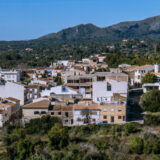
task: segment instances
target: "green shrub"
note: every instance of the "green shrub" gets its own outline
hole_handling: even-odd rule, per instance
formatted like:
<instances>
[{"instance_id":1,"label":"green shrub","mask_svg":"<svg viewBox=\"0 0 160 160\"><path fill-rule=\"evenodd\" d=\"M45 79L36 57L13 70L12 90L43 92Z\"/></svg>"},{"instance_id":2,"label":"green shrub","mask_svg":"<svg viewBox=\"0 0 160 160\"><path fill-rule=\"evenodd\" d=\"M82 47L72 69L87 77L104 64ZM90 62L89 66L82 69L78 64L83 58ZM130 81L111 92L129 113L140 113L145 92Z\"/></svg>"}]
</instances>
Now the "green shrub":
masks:
<instances>
[{"instance_id":1,"label":"green shrub","mask_svg":"<svg viewBox=\"0 0 160 160\"><path fill-rule=\"evenodd\" d=\"M54 152L52 156L52 160L64 160L62 159L66 156L61 152Z\"/></svg>"},{"instance_id":2,"label":"green shrub","mask_svg":"<svg viewBox=\"0 0 160 160\"><path fill-rule=\"evenodd\" d=\"M18 156L17 156L19 160L24 160L28 159L28 156L29 158L33 150L33 148L32 144L29 140L29 139L26 138L24 139L19 140L18 144L17 145L17 152Z\"/></svg>"},{"instance_id":3,"label":"green shrub","mask_svg":"<svg viewBox=\"0 0 160 160\"><path fill-rule=\"evenodd\" d=\"M7 146L15 142L16 142L21 139L25 138L25 133L24 129L20 128L16 128L18 129L14 129L11 134L10 133L8 137L7 135L4 139L4 142Z\"/></svg>"},{"instance_id":4,"label":"green shrub","mask_svg":"<svg viewBox=\"0 0 160 160\"><path fill-rule=\"evenodd\" d=\"M25 129L26 127L26 132L29 134L39 133L43 134L48 132L52 127L55 123L61 123L60 119L55 117L47 116L42 116L44 117L30 120L30 122L26 124Z\"/></svg>"},{"instance_id":5,"label":"green shrub","mask_svg":"<svg viewBox=\"0 0 160 160\"><path fill-rule=\"evenodd\" d=\"M147 125L154 125L152 126L160 125L160 115L159 115L148 114L144 115L144 124Z\"/></svg>"},{"instance_id":6,"label":"green shrub","mask_svg":"<svg viewBox=\"0 0 160 160\"><path fill-rule=\"evenodd\" d=\"M67 128L62 126L61 124L57 123L51 128L52 129L48 132L47 137L48 135L48 143L51 149L59 149L63 148L68 145L69 141L69 136Z\"/></svg>"},{"instance_id":7,"label":"green shrub","mask_svg":"<svg viewBox=\"0 0 160 160\"><path fill-rule=\"evenodd\" d=\"M131 141L131 151L134 153L140 154L143 153L143 139L142 139L138 137L134 137Z\"/></svg>"},{"instance_id":8,"label":"green shrub","mask_svg":"<svg viewBox=\"0 0 160 160\"><path fill-rule=\"evenodd\" d=\"M146 160L160 160L160 155L159 155L152 154L148 156Z\"/></svg>"},{"instance_id":9,"label":"green shrub","mask_svg":"<svg viewBox=\"0 0 160 160\"><path fill-rule=\"evenodd\" d=\"M107 155L106 155L102 153L91 153L87 155L84 159L85 160L108 160L108 159Z\"/></svg>"},{"instance_id":10,"label":"green shrub","mask_svg":"<svg viewBox=\"0 0 160 160\"><path fill-rule=\"evenodd\" d=\"M160 100L160 91L158 90L153 90L148 92L144 94L143 94L140 100L140 104L142 108L144 111L153 112L160 112L160 106L159 108Z\"/></svg>"},{"instance_id":11,"label":"green shrub","mask_svg":"<svg viewBox=\"0 0 160 160\"><path fill-rule=\"evenodd\" d=\"M157 77L154 73L148 72L142 79L142 84L147 83L153 83L157 82Z\"/></svg>"},{"instance_id":12,"label":"green shrub","mask_svg":"<svg viewBox=\"0 0 160 160\"><path fill-rule=\"evenodd\" d=\"M136 133L136 132L140 131L140 124L133 122L125 124L124 128L126 135L128 135L132 133Z\"/></svg>"}]
</instances>

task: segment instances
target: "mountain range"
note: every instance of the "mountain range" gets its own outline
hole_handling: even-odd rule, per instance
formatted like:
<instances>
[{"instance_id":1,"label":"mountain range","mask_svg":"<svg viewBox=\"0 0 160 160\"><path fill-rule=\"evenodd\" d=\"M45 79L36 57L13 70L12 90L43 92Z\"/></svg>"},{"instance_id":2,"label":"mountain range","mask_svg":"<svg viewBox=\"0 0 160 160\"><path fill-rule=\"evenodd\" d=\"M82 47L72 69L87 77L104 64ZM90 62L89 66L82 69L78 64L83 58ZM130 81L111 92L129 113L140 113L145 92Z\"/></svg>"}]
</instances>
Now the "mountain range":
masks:
<instances>
[{"instance_id":1,"label":"mountain range","mask_svg":"<svg viewBox=\"0 0 160 160\"><path fill-rule=\"evenodd\" d=\"M52 33L33 40L25 41L13 41L7 42L1 41L0 43L0 47L6 45L4 44L11 45L22 45L22 44L28 47L29 46L41 46L39 45L45 46L49 46L66 43L78 43L85 42L83 43L90 42L113 41L117 40L126 39L136 38L145 39L160 40L160 16L156 16L154 17L149 18L139 21L132 21L122 22L108 27L102 28L96 26L92 24L82 24L62 30L56 33Z\"/></svg>"},{"instance_id":2,"label":"mountain range","mask_svg":"<svg viewBox=\"0 0 160 160\"><path fill-rule=\"evenodd\" d=\"M160 16L157 16L149 18L139 21L134 21L122 22L108 27L102 28L96 26L92 24L83 24L73 27L65 29L59 32L46 35L37 39L38 40L50 40L59 42L63 42L82 41L94 41L101 40L105 41L116 40L134 38L151 39L156 40L160 40Z\"/></svg>"}]
</instances>

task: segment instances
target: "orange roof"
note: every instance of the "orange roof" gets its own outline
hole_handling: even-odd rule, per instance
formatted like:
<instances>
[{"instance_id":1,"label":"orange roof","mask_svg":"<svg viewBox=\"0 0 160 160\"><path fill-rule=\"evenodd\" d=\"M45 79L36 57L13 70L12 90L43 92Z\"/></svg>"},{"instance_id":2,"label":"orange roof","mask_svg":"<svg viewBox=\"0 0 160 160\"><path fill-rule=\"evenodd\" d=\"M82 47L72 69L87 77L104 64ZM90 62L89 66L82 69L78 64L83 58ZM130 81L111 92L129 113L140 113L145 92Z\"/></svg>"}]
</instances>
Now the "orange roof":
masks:
<instances>
[{"instance_id":1,"label":"orange roof","mask_svg":"<svg viewBox=\"0 0 160 160\"><path fill-rule=\"evenodd\" d=\"M80 105L76 105L72 108L75 110L81 110L85 109L96 110L100 110L100 106L97 104L86 105L84 104L85 105L82 104Z\"/></svg>"},{"instance_id":2,"label":"orange roof","mask_svg":"<svg viewBox=\"0 0 160 160\"><path fill-rule=\"evenodd\" d=\"M60 111L58 110L65 111L72 111L73 110L73 106L54 106L53 109L53 111Z\"/></svg>"},{"instance_id":3,"label":"orange roof","mask_svg":"<svg viewBox=\"0 0 160 160\"><path fill-rule=\"evenodd\" d=\"M4 111L5 110L1 110L0 108L0 113L1 115Z\"/></svg>"},{"instance_id":4,"label":"orange roof","mask_svg":"<svg viewBox=\"0 0 160 160\"><path fill-rule=\"evenodd\" d=\"M153 65L143 65L141 66L136 66L135 69L141 69L146 68L151 66Z\"/></svg>"},{"instance_id":5,"label":"orange roof","mask_svg":"<svg viewBox=\"0 0 160 160\"><path fill-rule=\"evenodd\" d=\"M160 73L157 73L153 72L153 74L154 74L158 77L160 77Z\"/></svg>"},{"instance_id":6,"label":"orange roof","mask_svg":"<svg viewBox=\"0 0 160 160\"><path fill-rule=\"evenodd\" d=\"M143 65L141 66L130 66L124 69L124 71L133 71L134 70L146 68L151 66L153 65Z\"/></svg>"},{"instance_id":7,"label":"orange roof","mask_svg":"<svg viewBox=\"0 0 160 160\"><path fill-rule=\"evenodd\" d=\"M36 102L24 105L22 108L25 109L48 109L50 105L50 101L46 100L42 100L37 102Z\"/></svg>"},{"instance_id":8,"label":"orange roof","mask_svg":"<svg viewBox=\"0 0 160 160\"><path fill-rule=\"evenodd\" d=\"M11 106L12 107L16 106L16 104L9 102L8 102L4 104Z\"/></svg>"},{"instance_id":9,"label":"orange roof","mask_svg":"<svg viewBox=\"0 0 160 160\"><path fill-rule=\"evenodd\" d=\"M20 100L12 97L8 97L7 99L15 102L19 102Z\"/></svg>"},{"instance_id":10,"label":"orange roof","mask_svg":"<svg viewBox=\"0 0 160 160\"><path fill-rule=\"evenodd\" d=\"M18 73L11 73L5 72L4 74L16 75Z\"/></svg>"},{"instance_id":11,"label":"orange roof","mask_svg":"<svg viewBox=\"0 0 160 160\"><path fill-rule=\"evenodd\" d=\"M39 86L39 84L30 84L26 87L29 88L38 88Z\"/></svg>"}]
</instances>

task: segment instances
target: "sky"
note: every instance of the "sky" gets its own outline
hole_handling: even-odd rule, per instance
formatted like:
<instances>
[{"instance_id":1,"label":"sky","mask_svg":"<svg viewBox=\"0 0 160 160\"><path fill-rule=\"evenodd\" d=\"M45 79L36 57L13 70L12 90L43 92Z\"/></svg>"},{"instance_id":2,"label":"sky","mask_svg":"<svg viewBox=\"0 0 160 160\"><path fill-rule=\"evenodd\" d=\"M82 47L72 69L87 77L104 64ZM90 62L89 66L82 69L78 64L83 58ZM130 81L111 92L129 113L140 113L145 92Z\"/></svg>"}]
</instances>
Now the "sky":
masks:
<instances>
[{"instance_id":1,"label":"sky","mask_svg":"<svg viewBox=\"0 0 160 160\"><path fill-rule=\"evenodd\" d=\"M92 23L100 27L104 27L124 21L128 21L141 20L150 17L160 15L160 0L0 0L0 40L27 40L37 38L44 35L51 33L57 32L68 27L71 27L79 24L83 24Z\"/></svg>"}]
</instances>

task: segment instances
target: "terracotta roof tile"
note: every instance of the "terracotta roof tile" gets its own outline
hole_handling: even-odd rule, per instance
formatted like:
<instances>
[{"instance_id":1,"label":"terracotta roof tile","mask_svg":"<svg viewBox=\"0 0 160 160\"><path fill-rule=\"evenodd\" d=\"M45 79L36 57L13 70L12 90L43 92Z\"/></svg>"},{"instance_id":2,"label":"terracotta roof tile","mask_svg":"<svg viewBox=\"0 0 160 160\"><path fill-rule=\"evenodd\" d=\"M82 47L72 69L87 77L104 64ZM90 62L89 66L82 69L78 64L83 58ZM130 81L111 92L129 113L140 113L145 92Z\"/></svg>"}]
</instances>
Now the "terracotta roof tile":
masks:
<instances>
[{"instance_id":1,"label":"terracotta roof tile","mask_svg":"<svg viewBox=\"0 0 160 160\"><path fill-rule=\"evenodd\" d=\"M94 110L100 110L100 106L97 104L85 105L81 104L83 105L76 105L72 108L75 110L89 109Z\"/></svg>"},{"instance_id":2,"label":"terracotta roof tile","mask_svg":"<svg viewBox=\"0 0 160 160\"><path fill-rule=\"evenodd\" d=\"M35 109L33 108L38 109L48 109L50 105L50 101L46 100L42 100L42 101L35 102L33 103L27 104L22 107L24 109Z\"/></svg>"},{"instance_id":3,"label":"terracotta roof tile","mask_svg":"<svg viewBox=\"0 0 160 160\"><path fill-rule=\"evenodd\" d=\"M53 111L61 111L59 110L64 111L72 111L73 110L73 106L53 106Z\"/></svg>"},{"instance_id":4,"label":"terracotta roof tile","mask_svg":"<svg viewBox=\"0 0 160 160\"><path fill-rule=\"evenodd\" d=\"M7 99L15 102L19 102L20 100L12 97L8 97Z\"/></svg>"}]
</instances>

